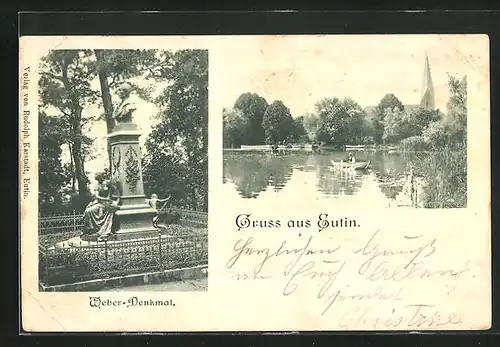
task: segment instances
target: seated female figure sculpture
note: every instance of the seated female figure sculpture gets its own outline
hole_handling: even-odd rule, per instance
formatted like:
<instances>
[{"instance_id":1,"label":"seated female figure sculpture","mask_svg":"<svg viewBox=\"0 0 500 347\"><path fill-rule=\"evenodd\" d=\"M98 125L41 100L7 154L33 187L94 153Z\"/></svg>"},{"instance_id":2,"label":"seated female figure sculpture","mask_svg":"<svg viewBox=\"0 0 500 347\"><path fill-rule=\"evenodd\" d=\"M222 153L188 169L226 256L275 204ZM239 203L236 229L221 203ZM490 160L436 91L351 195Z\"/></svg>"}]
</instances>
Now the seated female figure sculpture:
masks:
<instances>
[{"instance_id":1,"label":"seated female figure sculpture","mask_svg":"<svg viewBox=\"0 0 500 347\"><path fill-rule=\"evenodd\" d=\"M135 105L129 98L132 89L131 85L127 83L122 83L117 91L117 93L121 100L121 103L115 109L113 112L113 117L117 123L132 123L132 114L136 109Z\"/></svg>"},{"instance_id":2,"label":"seated female figure sculpture","mask_svg":"<svg viewBox=\"0 0 500 347\"><path fill-rule=\"evenodd\" d=\"M104 181L101 179L92 201L87 206L84 213L84 220L83 235L97 235L97 241L101 241L106 240L109 235L112 234L113 220L115 212L119 209L118 205L120 201L120 197L115 195L114 189L108 180Z\"/></svg>"}]
</instances>

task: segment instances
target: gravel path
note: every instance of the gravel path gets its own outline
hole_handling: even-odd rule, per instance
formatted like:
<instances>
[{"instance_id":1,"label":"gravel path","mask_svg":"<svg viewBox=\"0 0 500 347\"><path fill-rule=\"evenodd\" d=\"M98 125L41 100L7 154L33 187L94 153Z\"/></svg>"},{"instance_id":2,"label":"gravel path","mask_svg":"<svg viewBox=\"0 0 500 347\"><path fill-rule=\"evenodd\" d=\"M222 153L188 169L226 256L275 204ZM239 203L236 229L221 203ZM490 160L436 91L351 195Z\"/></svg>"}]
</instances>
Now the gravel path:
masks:
<instances>
[{"instance_id":1,"label":"gravel path","mask_svg":"<svg viewBox=\"0 0 500 347\"><path fill-rule=\"evenodd\" d=\"M117 291L122 292L129 291L134 292L139 291L143 292L152 291L204 291L208 290L208 281L207 277L202 279L194 280L190 280L170 282L158 284L151 284L138 286L134 286L119 288L109 289L104 291Z\"/></svg>"}]
</instances>

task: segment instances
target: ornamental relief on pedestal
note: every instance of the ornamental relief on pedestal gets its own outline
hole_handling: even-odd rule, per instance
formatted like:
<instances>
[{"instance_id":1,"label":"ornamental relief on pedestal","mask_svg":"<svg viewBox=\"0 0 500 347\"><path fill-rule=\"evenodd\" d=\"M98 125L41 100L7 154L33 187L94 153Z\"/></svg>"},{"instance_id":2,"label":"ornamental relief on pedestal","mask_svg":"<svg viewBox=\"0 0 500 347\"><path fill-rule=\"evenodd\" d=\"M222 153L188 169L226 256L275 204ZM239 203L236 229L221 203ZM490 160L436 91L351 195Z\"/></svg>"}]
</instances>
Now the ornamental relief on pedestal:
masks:
<instances>
[{"instance_id":1,"label":"ornamental relief on pedestal","mask_svg":"<svg viewBox=\"0 0 500 347\"><path fill-rule=\"evenodd\" d=\"M126 176L126 180L131 190L135 190L139 177L140 168L139 164L139 157L133 147L130 145L125 154L126 160L125 162L126 166L125 170Z\"/></svg>"},{"instance_id":2,"label":"ornamental relief on pedestal","mask_svg":"<svg viewBox=\"0 0 500 347\"><path fill-rule=\"evenodd\" d=\"M114 146L112 152L112 175L113 177L117 177L119 176L119 172L121 161L121 154L118 146Z\"/></svg>"}]
</instances>

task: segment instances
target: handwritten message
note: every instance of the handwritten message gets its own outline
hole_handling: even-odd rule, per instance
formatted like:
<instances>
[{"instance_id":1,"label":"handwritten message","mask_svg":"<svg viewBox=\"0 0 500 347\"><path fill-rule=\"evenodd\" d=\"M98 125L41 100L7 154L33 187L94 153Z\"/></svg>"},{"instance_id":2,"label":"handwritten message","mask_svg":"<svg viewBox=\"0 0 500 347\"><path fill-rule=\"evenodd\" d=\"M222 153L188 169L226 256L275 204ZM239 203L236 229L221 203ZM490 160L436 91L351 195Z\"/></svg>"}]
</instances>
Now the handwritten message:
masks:
<instances>
[{"instance_id":1,"label":"handwritten message","mask_svg":"<svg viewBox=\"0 0 500 347\"><path fill-rule=\"evenodd\" d=\"M366 330L377 329L415 329L428 328L442 329L462 323L462 318L458 312L445 312L440 309L438 301L424 301L412 294L410 289L418 283L423 288L438 283L446 283L443 289L443 295L451 295L457 288L460 279L474 276L470 262L465 258L448 266L437 266L444 263L435 261L440 253L440 242L434 237L401 233L396 241L382 230L376 230L349 242L331 240L327 242L317 234L296 236L282 240L272 245L262 242L266 239L255 236L240 237L234 244L231 255L225 265L228 272L236 281L271 280L279 280L281 293L285 298L299 295L319 301L321 309L317 312L320 317L327 317L333 313L338 319L337 325L341 328Z\"/></svg>"}]
</instances>

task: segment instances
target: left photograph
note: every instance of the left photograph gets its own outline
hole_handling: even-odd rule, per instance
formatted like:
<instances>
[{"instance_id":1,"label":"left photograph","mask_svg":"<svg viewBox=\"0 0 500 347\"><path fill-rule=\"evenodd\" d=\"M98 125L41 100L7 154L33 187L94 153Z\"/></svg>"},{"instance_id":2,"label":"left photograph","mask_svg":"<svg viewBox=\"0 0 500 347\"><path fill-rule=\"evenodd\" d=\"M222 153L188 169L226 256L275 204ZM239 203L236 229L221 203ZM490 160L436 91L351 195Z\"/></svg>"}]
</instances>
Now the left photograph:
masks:
<instances>
[{"instance_id":1,"label":"left photograph","mask_svg":"<svg viewBox=\"0 0 500 347\"><path fill-rule=\"evenodd\" d=\"M38 243L39 291L207 291L208 284L208 50L194 49L174 50L140 49L130 50L73 49L48 51L38 63L38 156L39 174Z\"/></svg>"}]
</instances>

